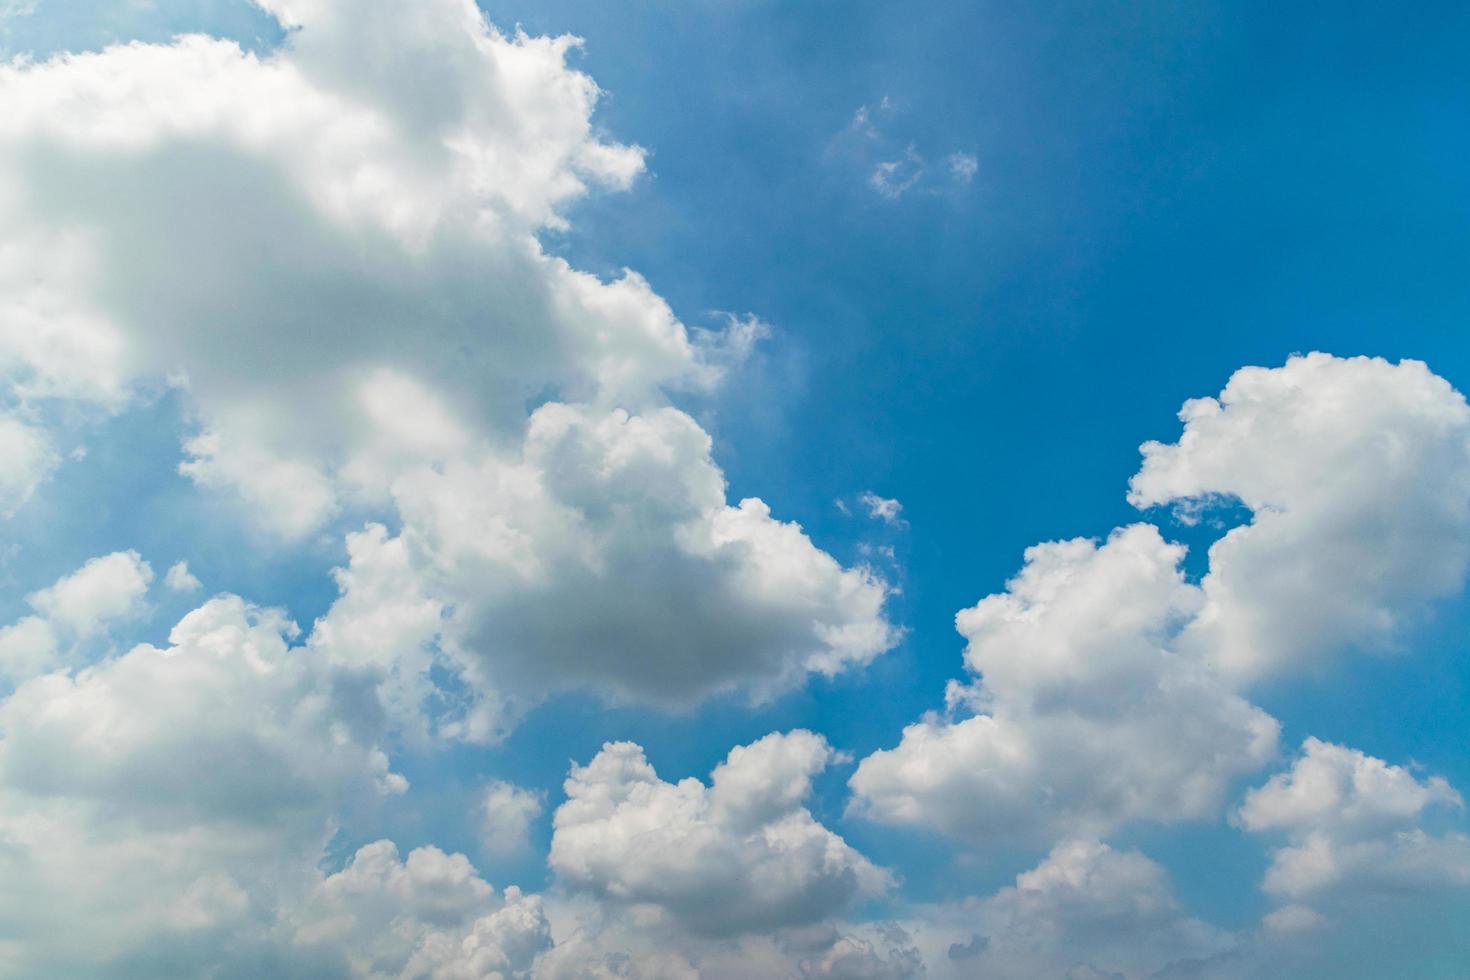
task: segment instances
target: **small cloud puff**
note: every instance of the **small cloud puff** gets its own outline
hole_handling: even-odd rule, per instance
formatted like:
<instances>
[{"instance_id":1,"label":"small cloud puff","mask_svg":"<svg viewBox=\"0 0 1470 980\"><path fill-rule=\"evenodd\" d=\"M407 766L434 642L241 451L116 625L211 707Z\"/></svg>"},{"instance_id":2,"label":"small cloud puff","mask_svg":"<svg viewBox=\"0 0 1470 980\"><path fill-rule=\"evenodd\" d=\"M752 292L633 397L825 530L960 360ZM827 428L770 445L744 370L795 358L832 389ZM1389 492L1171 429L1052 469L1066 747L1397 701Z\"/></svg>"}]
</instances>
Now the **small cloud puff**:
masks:
<instances>
[{"instance_id":1,"label":"small cloud puff","mask_svg":"<svg viewBox=\"0 0 1470 980\"><path fill-rule=\"evenodd\" d=\"M181 560L170 567L165 576L164 582L167 588L174 592L187 593L198 591L202 586L200 580L190 572L187 562Z\"/></svg>"}]
</instances>

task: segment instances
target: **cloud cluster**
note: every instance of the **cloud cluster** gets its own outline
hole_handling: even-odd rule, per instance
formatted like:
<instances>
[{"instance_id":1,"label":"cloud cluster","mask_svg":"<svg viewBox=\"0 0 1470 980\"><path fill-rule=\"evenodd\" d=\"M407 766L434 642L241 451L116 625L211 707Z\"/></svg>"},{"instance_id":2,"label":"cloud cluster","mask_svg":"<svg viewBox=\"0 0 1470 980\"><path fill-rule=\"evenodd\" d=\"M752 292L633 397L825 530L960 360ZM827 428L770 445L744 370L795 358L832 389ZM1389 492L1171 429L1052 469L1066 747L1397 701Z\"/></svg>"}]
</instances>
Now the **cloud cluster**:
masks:
<instances>
[{"instance_id":1,"label":"cloud cluster","mask_svg":"<svg viewBox=\"0 0 1470 980\"><path fill-rule=\"evenodd\" d=\"M168 647L142 645L84 669L34 676L0 704L0 866L8 885L0 902L0 932L27 940L5 951L5 972L23 975L190 971L232 945L221 937L255 935L282 901L307 887L337 815L408 788L376 744L382 724L367 681L288 645L295 628L280 614L222 595L188 614L171 630Z\"/></svg>"},{"instance_id":2,"label":"cloud cluster","mask_svg":"<svg viewBox=\"0 0 1470 980\"><path fill-rule=\"evenodd\" d=\"M0 632L0 973L36 976L819 978L1142 976L1228 964L1245 942L1188 915L1158 863L1103 839L1130 825L1218 818L1236 786L1276 757L1279 724L1248 700L1255 683L1330 663L1344 649L1397 652L1427 608L1462 589L1470 559L1470 406L1421 363L1312 355L1236 373L1218 397L1187 402L1177 442L1148 442L1128 499L1196 521L1238 503L1250 519L1220 536L1198 583L1184 573L1185 550L1147 523L1031 548L1006 588L958 614L966 680L850 776L854 811L885 823L936 827L974 848L1013 844L1050 852L1008 888L891 923L865 915L897 882L813 813L814 780L842 758L821 735L797 729L733 748L706 780L660 778L639 744L614 741L569 773L558 800L476 772L477 800L461 826L487 855L525 852L543 812L555 804L545 895L491 887L465 855L378 839L335 861L362 818L410 789L387 752L442 752L446 739L496 740L532 707L566 691L678 711L723 694L761 703L807 679L860 668L897 644L885 581L867 566L844 566L758 498L731 500L708 432L673 400L715 386L766 331L758 319L732 320L721 333L688 328L635 271L608 281L575 269L544 243L592 188L626 189L643 170L644 151L606 138L592 120L599 88L567 63L576 39L499 32L470 0L258 0L288 32L265 54L201 35L0 67L0 515L19 513L60 464L59 437L171 391L182 408L179 470L288 544L347 532L336 600L304 639L286 613L220 594L182 617L161 645L117 646L108 629L146 616L155 572L135 551L108 553L24 598L30 611ZM1448 783L1312 738L1290 768L1245 795L1234 822L1276 840L1263 887L1277 902L1260 935L1305 933L1362 895L1470 885L1470 839L1456 828L1464 803ZM887 198L969 184L980 166L968 153L930 159L881 132L886 100L849 127L873 190ZM902 505L869 491L856 498L869 517L901 529ZM161 584L180 596L203 588L181 560Z\"/></svg>"},{"instance_id":3,"label":"cloud cluster","mask_svg":"<svg viewBox=\"0 0 1470 980\"><path fill-rule=\"evenodd\" d=\"M75 660L80 648L106 630L111 623L141 614L153 573L150 565L132 550L94 558L50 586L30 594L25 601L35 612L0 630L0 677L17 683L45 672L69 660Z\"/></svg>"},{"instance_id":4,"label":"cloud cluster","mask_svg":"<svg viewBox=\"0 0 1470 980\"><path fill-rule=\"evenodd\" d=\"M1185 914L1174 896L1164 869L1137 851L1119 851L1093 840L1068 840L1057 845L1037 867L1018 876L1015 884L978 903L974 919L988 942L969 965L977 974L996 977L1079 976L1149 976L1175 962L1218 955L1234 946L1233 937Z\"/></svg>"},{"instance_id":5,"label":"cloud cluster","mask_svg":"<svg viewBox=\"0 0 1470 980\"><path fill-rule=\"evenodd\" d=\"M693 778L670 784L660 779L637 744L609 743L588 765L575 767L565 785L567 800L556 812L549 864L565 883L621 904L644 907L684 929L701 935L722 936L810 924L830 916L860 897L880 894L891 879L816 820L803 804L811 791L811 778L828 764L833 752L821 736L798 731L770 735L750 745L735 748L713 772L709 786Z\"/></svg>"},{"instance_id":6,"label":"cloud cluster","mask_svg":"<svg viewBox=\"0 0 1470 980\"><path fill-rule=\"evenodd\" d=\"M1242 697L1241 686L1357 644L1382 647L1402 638L1406 621L1428 601L1463 588L1470 538L1470 412L1460 394L1420 364L1312 354L1275 369L1243 368L1219 397L1187 402L1178 444L1148 443L1129 497L1138 506L1175 502L1189 519L1228 497L1252 509L1251 523L1229 530L1209 551L1209 570L1197 587L1184 579L1182 546L1167 544L1152 525L1117 529L1102 546L1082 539L1029 548L1024 568L1007 589L957 616L973 684L950 686L947 716L929 716L906 729L900 745L865 758L851 781L861 810L882 821L931 824L976 843L1018 835L1035 840L1107 832L1129 821L1209 818L1219 814L1230 781L1264 766L1276 752L1277 723Z\"/></svg>"},{"instance_id":7,"label":"cloud cluster","mask_svg":"<svg viewBox=\"0 0 1470 980\"><path fill-rule=\"evenodd\" d=\"M700 425L665 403L669 392L711 386L765 329L757 320L732 321L724 332L690 331L636 272L604 282L545 252L537 235L565 227L564 209L591 187L624 188L642 170L642 150L601 139L592 122L598 86L565 63L576 39L501 34L469 0L362 4L263 2L290 32L280 47L261 56L202 35L0 67L0 227L0 373L22 405L76 404L117 412L164 384L179 391L189 417L181 470L200 485L236 496L256 519L288 539L312 534L337 515L366 511L395 521L403 543L385 544L371 527L351 543L343 603L323 627L320 646L353 661L387 662L385 704L409 720L434 655L473 695L439 730L490 739L549 691L586 686L612 698L682 706L730 689L765 697L813 673L832 674L888 650L897 638L882 612L887 587L865 569L844 569L755 498L731 504ZM0 473L0 510L18 506L55 462L40 430L11 419L0 425L12 472ZM391 559L394 595L418 598L380 603ZM435 612L453 610L440 644Z\"/></svg>"},{"instance_id":8,"label":"cloud cluster","mask_svg":"<svg viewBox=\"0 0 1470 980\"><path fill-rule=\"evenodd\" d=\"M1070 969L1144 976L1173 958L1191 959L1202 975L1245 976L1260 965L1261 948L1238 949L1161 898L1161 871L1140 855L1123 856L1087 839L1136 823L1216 819L1237 779L1265 767L1276 755L1278 723L1246 699L1251 684L1323 664L1345 649L1398 650L1429 603L1463 589L1470 539L1470 412L1460 394L1419 363L1311 354L1275 369L1247 368L1235 374L1219 398L1187 402L1177 444L1148 443L1129 497L1140 508L1171 503L1186 522L1238 503L1250 511L1250 521L1225 533L1210 549L1208 570L1197 586L1184 576L1184 551L1146 523L1117 529L1102 543L1081 539L1036 545L1006 590L957 615L970 681L950 683L944 713L932 713L905 729L899 745L867 756L850 779L854 809L881 822L933 826L975 846L1062 841L1043 865L982 905L950 950L950 959L994 958L993 975L1060 975ZM1443 779L1425 780L1356 751L1309 739L1293 768L1249 793L1234 820L1248 830L1286 834L1262 886L1285 903L1265 918L1261 942L1314 929L1326 920L1306 900L1342 907L1344 897L1395 888L1410 892L1470 881L1466 837L1443 822L1463 804ZM1180 940L1146 964L1121 954L1158 945L1136 937L1110 948L1111 937L1132 935L1106 915L1145 912L1134 900L1162 911ZM1078 896L1107 881L1118 882L1118 894L1097 904L1101 924L1036 915L1060 882ZM1085 964L1044 960L1075 940L1097 954ZM1007 959L997 951L1028 943L1036 955Z\"/></svg>"},{"instance_id":9,"label":"cloud cluster","mask_svg":"<svg viewBox=\"0 0 1470 980\"><path fill-rule=\"evenodd\" d=\"M1154 527L1141 524L1118 530L1103 544L1081 539L1034 546L1010 588L959 614L956 624L969 641L964 662L977 680L950 688L951 717L929 716L906 728L899 746L864 758L850 782L864 813L886 822L931 824L977 844L1010 839L1045 844L1065 835L1104 834L1131 820L1175 821L1210 817L1220 810L1231 779L1259 768L1275 754L1276 721L1222 685L1204 662L1175 648L1176 633L1202 603L1198 588L1186 582L1180 567L1184 549L1165 542Z\"/></svg>"},{"instance_id":10,"label":"cloud cluster","mask_svg":"<svg viewBox=\"0 0 1470 980\"><path fill-rule=\"evenodd\" d=\"M1420 362L1359 357L1344 359L1318 353L1291 358L1283 367L1238 370L1218 397L1192 400L1179 413L1185 428L1176 444L1145 443L1143 467L1131 482L1129 500L1140 507L1173 504L1190 518L1221 502L1237 501L1252 511L1250 523L1230 530L1210 548L1204 606L1183 640L1232 678L1247 681L1269 674L1319 663L1347 648L1392 652L1425 603L1460 593L1470 558L1470 409L1462 395Z\"/></svg>"},{"instance_id":11,"label":"cloud cluster","mask_svg":"<svg viewBox=\"0 0 1470 980\"><path fill-rule=\"evenodd\" d=\"M723 476L710 457L710 438L690 417L670 407L639 415L550 403L532 414L522 450L513 457L486 456L408 475L394 489L404 528L396 538L375 527L350 539L351 564L338 576L344 596L316 628L319 640L349 657L394 660L408 687L417 684L435 658L425 651L437 637L437 660L465 681L475 700L443 727L474 739L494 738L529 704L557 690L587 688L609 699L683 706L717 693L743 689L758 699L790 687L812 672L829 676L866 663L895 644L899 633L884 618L887 585L866 568L844 568L814 545L798 526L776 520L758 498L727 504Z\"/></svg>"},{"instance_id":12,"label":"cloud cluster","mask_svg":"<svg viewBox=\"0 0 1470 980\"><path fill-rule=\"evenodd\" d=\"M590 122L598 87L565 63L575 39L501 35L468 1L264 4L292 31L279 49L258 57L230 42L198 36L0 67L0 94L9 109L0 125L0 209L6 231L0 242L0 370L24 404L67 398L115 411L147 387L169 383L185 392L195 425L183 471L202 484L229 490L284 536L306 535L346 504L381 502L405 466L443 459L481 442L503 444L520 429L526 402L548 397L638 408L659 402L661 386L708 386L735 345L712 333L702 348L639 275L603 282L544 252L536 234L565 226L562 210L591 186L623 188L642 170L642 150L598 139ZM49 458L31 431L11 420L5 438L28 446L4 481L10 504L23 498Z\"/></svg>"},{"instance_id":13,"label":"cloud cluster","mask_svg":"<svg viewBox=\"0 0 1470 980\"><path fill-rule=\"evenodd\" d=\"M1425 827L1438 811L1463 811L1463 799L1442 777L1416 778L1410 771L1346 747L1308 737L1292 767L1247 794L1235 817L1241 826L1255 832L1285 834L1289 843L1274 851L1263 885L1268 894L1295 901L1317 898L1357 899L1376 891L1470 884L1470 837L1455 831L1432 832Z\"/></svg>"},{"instance_id":14,"label":"cloud cluster","mask_svg":"<svg viewBox=\"0 0 1470 980\"><path fill-rule=\"evenodd\" d=\"M321 880L291 918L293 950L327 964L344 963L352 977L412 980L454 980L492 977L505 979L529 977L537 956L552 946L550 927L539 898L509 887L502 896L486 883L462 854L449 855L432 846L415 849L403 860L393 842L382 840L360 847L346 868Z\"/></svg>"}]
</instances>

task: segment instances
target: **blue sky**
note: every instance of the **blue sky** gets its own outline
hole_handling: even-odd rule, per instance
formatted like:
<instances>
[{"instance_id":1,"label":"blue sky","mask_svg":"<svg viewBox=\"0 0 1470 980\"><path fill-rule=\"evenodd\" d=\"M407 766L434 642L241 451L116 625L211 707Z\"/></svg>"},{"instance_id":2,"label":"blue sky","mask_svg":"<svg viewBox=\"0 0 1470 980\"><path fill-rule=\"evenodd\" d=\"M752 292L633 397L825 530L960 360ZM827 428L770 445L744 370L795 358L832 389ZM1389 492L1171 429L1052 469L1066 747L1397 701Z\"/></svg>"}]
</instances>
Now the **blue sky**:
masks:
<instances>
[{"instance_id":1,"label":"blue sky","mask_svg":"<svg viewBox=\"0 0 1470 980\"><path fill-rule=\"evenodd\" d=\"M455 47L481 27L458 1L391 2L0 3L15 122L3 130L6 225L0 336L8 413L39 461L1 488L5 624L49 617L60 639L40 653L12 644L0 720L1 834L54 823L99 875L98 900L33 854L36 915L0 906L0 973L178 974L428 976L424 958L520 900L474 894L449 914L397 897L338 907L373 841L466 856L487 883L536 893L549 938L495 947L506 976L971 976L1162 975L1453 976L1466 957L1470 844L1465 838L1466 734L1467 421L1470 234L1462 7L1361 4L1289 11L1265 4L498 2L480 5L501 48ZM327 690L358 759L300 747L320 732L283 707L176 745L152 736L108 754L34 719L67 716L89 664L125 731L135 642L193 650L169 629L217 593L284 610L302 628L291 649L323 674L288 690L169 687L179 705L307 703ZM655 801L585 817L562 782L612 742L636 742L663 780L707 779L733 748L797 729L817 733L835 752L782 740L801 791L759 827L803 816L845 849L832 882L816 871L790 896L752 889L773 853L710 801L689 831ZM1150 604L1136 643L1053 596L1006 625L959 636L955 613L1008 590L1031 545L1082 537L1098 540L1142 519L1190 549L1173 586L1100 572L1121 623ZM157 877L111 863L118 842L300 820L304 831L260 845L313 880L247 874L208 846ZM131 551L151 569L83 629L33 596L95 557ZM898 756L925 713L950 738L974 715L1004 718L1040 768L1008 770L983 748ZM264 751L260 797L161 778L158 766L190 771L200 744L236 760ZM1127 788L1070 769L1061 700L1089 718ZM649 849L704 857L691 839L717 839L724 874L617 850L627 823L653 834ZM198 65L169 57L181 32L230 39L252 52ZM389 574L346 545L370 521L409 556ZM1154 489L1128 500L1146 440L1183 446ZM1337 878L1271 885L1279 865L1322 846ZM512 784L534 815L491 831L486 786ZM1330 771L1352 784L1307 817L1269 787L1322 788ZM1176 417L1186 400L1215 396L1228 406L1221 432ZM109 887L140 890L163 912L129 918L105 903ZM62 924L84 913L109 922L88 960ZM1280 724L1269 747L1241 742L1249 707ZM136 39L133 61L47 61ZM512 32L583 39L561 61ZM352 928L407 937L363 961ZM1056 643L1055 676L1005 681ZM56 779L36 783L15 758L52 752ZM771 520L723 525L745 497L764 500ZM1208 688L1209 701L1155 708L1159 690ZM521 86L510 61L529 49L544 81ZM1247 533L1244 555L1206 556L1231 528ZM561 85L576 71L596 82L596 108ZM203 587L169 589L164 572L180 560ZM1121 673L1143 643L1170 665ZM273 756L254 729L290 715ZM901 505L894 522L870 515L865 492ZM1231 378L1250 365L1270 370L1248 396ZM1070 555L1057 582L1086 579L1089 557ZM944 713L951 679L979 694ZM759 321L760 341L738 351L738 323ZM85 356L57 365L33 336ZM795 522L810 540L775 542L777 522ZM628 268L648 283L633 296L612 285ZM200 926L178 927L175 901L199 908ZM1199 772L1212 788L1194 803L1181 783ZM386 790L375 752L410 788ZM31 300L32 281L77 301ZM1187 748L1217 724L1219 750ZM1175 561L1135 540L1137 561ZM107 329L67 334L85 316Z\"/></svg>"}]
</instances>

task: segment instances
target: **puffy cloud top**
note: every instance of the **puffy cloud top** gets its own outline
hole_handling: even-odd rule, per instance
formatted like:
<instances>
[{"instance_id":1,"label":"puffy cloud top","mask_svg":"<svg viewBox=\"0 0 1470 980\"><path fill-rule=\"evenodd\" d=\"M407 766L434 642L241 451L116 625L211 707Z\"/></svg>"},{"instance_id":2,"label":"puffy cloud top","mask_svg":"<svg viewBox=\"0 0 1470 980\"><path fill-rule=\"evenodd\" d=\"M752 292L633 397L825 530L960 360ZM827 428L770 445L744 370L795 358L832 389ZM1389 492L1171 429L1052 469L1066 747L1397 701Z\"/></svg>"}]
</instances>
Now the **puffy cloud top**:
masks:
<instances>
[{"instance_id":1,"label":"puffy cloud top","mask_svg":"<svg viewBox=\"0 0 1470 980\"><path fill-rule=\"evenodd\" d=\"M1188 401L1179 415L1186 425L1177 444L1145 443L1143 467L1131 482L1129 498L1138 507L1175 503L1189 516L1224 498L1237 499L1252 511L1251 523L1228 532L1210 550L1210 571L1202 583L1207 602L1189 632L1189 641L1214 658L1222 670L1245 679L1322 660L1347 646L1390 650L1408 621L1427 601L1459 592L1470 560L1470 410L1463 396L1420 362L1359 357L1347 359L1318 353L1290 359L1281 369L1245 368L1235 373L1219 397Z\"/></svg>"},{"instance_id":2,"label":"puffy cloud top","mask_svg":"<svg viewBox=\"0 0 1470 980\"><path fill-rule=\"evenodd\" d=\"M723 935L817 922L860 896L882 892L889 877L815 820L804 806L812 775L824 768L833 754L823 739L807 731L771 735L734 751L713 773L712 787L690 778L674 784L660 780L638 745L610 742L588 765L574 767L566 783L567 801L556 811L550 865L566 884L624 903L649 906L674 923L702 934Z\"/></svg>"},{"instance_id":3,"label":"puffy cloud top","mask_svg":"<svg viewBox=\"0 0 1470 980\"><path fill-rule=\"evenodd\" d=\"M657 401L660 385L706 385L720 373L718 337L707 358L660 297L634 272L605 283L543 253L534 234L562 224L559 209L594 185L624 188L643 166L641 150L598 140L590 120L599 89L564 63L575 39L501 35L468 0L363 4L267 4L293 28L281 48L259 57L230 42L198 36L0 67L0 157L0 371L23 399L70 398L117 409L139 385L181 385L198 427L184 471L204 485L233 489L269 526L290 537L312 531L347 501L381 502L403 466L455 454L477 439L499 440L519 428L526 403L548 393L639 407ZM13 509L50 463L39 436L11 420L0 432L12 445L12 474L0 474L0 505Z\"/></svg>"},{"instance_id":4,"label":"puffy cloud top","mask_svg":"<svg viewBox=\"0 0 1470 980\"><path fill-rule=\"evenodd\" d=\"M1166 543L1151 525L1136 525L1116 531L1104 544L1082 539L1037 545L1026 552L1026 565L1005 591L957 615L958 630L969 639L964 661L977 680L950 689L951 717L930 716L906 728L900 745L865 758L850 781L861 810L882 821L932 824L978 843L1001 838L1045 841L1058 835L1107 832L1128 821L1198 819L1219 812L1230 779L1262 766L1274 753L1277 723L1224 686L1202 661L1173 647L1179 629L1201 602L1199 590L1185 581L1180 566L1183 548Z\"/></svg>"},{"instance_id":5,"label":"puffy cloud top","mask_svg":"<svg viewBox=\"0 0 1470 980\"><path fill-rule=\"evenodd\" d=\"M1407 770L1343 746L1308 737L1291 769L1248 793L1236 816L1239 823L1250 831L1285 832L1291 843L1275 851L1263 885L1269 893L1294 898L1317 896L1342 900L1386 887L1470 884L1470 838L1462 832L1431 833L1423 824L1434 811L1463 811L1462 797L1440 776L1419 779Z\"/></svg>"}]
</instances>

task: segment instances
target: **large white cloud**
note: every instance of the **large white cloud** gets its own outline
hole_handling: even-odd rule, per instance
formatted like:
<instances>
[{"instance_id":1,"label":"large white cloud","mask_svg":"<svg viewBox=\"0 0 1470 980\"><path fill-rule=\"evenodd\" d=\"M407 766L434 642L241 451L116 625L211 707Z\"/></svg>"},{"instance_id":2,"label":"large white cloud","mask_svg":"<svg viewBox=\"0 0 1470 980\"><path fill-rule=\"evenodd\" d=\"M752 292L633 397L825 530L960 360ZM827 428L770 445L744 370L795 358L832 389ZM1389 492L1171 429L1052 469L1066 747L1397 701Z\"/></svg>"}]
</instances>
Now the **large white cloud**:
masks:
<instances>
[{"instance_id":1,"label":"large white cloud","mask_svg":"<svg viewBox=\"0 0 1470 980\"><path fill-rule=\"evenodd\" d=\"M1292 901L1321 898L1339 904L1360 900L1376 891L1419 891L1445 886L1470 886L1470 838L1462 831L1429 829L1436 816L1463 812L1463 798L1440 776L1419 779L1408 770L1343 746L1308 737L1291 769L1248 793L1236 816L1239 823L1248 830L1286 835L1288 843L1274 851L1263 885L1267 892Z\"/></svg>"},{"instance_id":2,"label":"large white cloud","mask_svg":"<svg viewBox=\"0 0 1470 980\"><path fill-rule=\"evenodd\" d=\"M770 735L748 746L738 747L713 772L710 786L692 778L669 784L659 778L637 744L609 743L588 765L574 767L565 787L568 798L556 813L549 864L564 884L641 913L651 928L663 922L676 929L706 936L724 936L818 923L862 897L879 894L890 885L889 876L816 821L804 804L811 790L811 778L825 767L833 754L825 740L807 731Z\"/></svg>"},{"instance_id":3,"label":"large white cloud","mask_svg":"<svg viewBox=\"0 0 1470 980\"><path fill-rule=\"evenodd\" d=\"M369 680L287 644L293 628L278 612L253 608L236 597L218 597L186 616L172 630L167 648L145 645L81 670L48 674L28 680L0 704L0 872L8 883L0 897L0 972L21 976L186 974L237 953L268 925L278 906L319 878L315 868L337 817L406 787L375 743L382 724Z\"/></svg>"},{"instance_id":4,"label":"large white cloud","mask_svg":"<svg viewBox=\"0 0 1470 980\"><path fill-rule=\"evenodd\" d=\"M287 536L305 535L350 505L399 521L406 553L392 558L398 599L381 609L375 543L358 540L342 582L347 595L320 638L342 656L388 664L397 716L422 699L435 604L454 613L444 648L478 700L455 727L478 739L501 732L521 706L552 690L590 686L610 696L683 705L741 687L759 696L869 660L897 639L882 615L885 586L866 571L843 568L754 498L731 507L706 434L690 417L664 406L667 391L709 385L764 327L752 319L694 337L636 273L604 283L543 252L537 233L563 225L562 210L592 182L621 188L641 169L642 151L600 140L590 120L599 90L564 62L573 39L500 35L469 1L263 4L293 29L280 49L258 56L204 36L0 68L0 368L22 399L75 398L116 410L149 386L178 385L191 420L182 470L203 485L233 491L265 522ZM407 633L380 630L392 617Z\"/></svg>"},{"instance_id":5,"label":"large white cloud","mask_svg":"<svg viewBox=\"0 0 1470 980\"><path fill-rule=\"evenodd\" d=\"M1187 583L1180 568L1183 552L1145 524L1115 532L1101 548L1083 540L1042 545L1027 551L1027 566L1003 594L989 597L956 619L969 641L965 662L977 681L950 687L949 717L929 716L906 729L900 746L865 758L851 781L861 808L881 821L931 824L976 842L1020 832L1037 840L1082 834L1104 834L1129 821L1198 818L1218 814L1228 782L1265 764L1274 753L1277 724L1236 692L1263 674L1318 661L1347 646L1390 649L1428 602L1460 591L1470 555L1470 411L1461 395L1421 364L1312 354L1275 369L1247 368L1236 373L1220 397L1186 403L1184 433L1176 445L1148 443L1129 497L1138 506L1175 503L1187 519L1232 498L1251 509L1251 523L1230 530L1210 548L1208 571L1198 587Z\"/></svg>"},{"instance_id":6,"label":"large white cloud","mask_svg":"<svg viewBox=\"0 0 1470 980\"><path fill-rule=\"evenodd\" d=\"M1202 660L1174 648L1178 631L1201 604L1199 589L1185 581L1180 565L1185 549L1164 541L1154 527L1140 524L1115 531L1103 545L1084 539L1040 544L1026 551L1026 565L1002 592L957 615L958 629L969 639L964 662L976 679L970 687L951 685L949 716L929 716L906 728L899 746L865 758L850 781L860 809L882 822L930 824L976 843L1018 838L1047 844L1060 836L1105 833L1131 820L1179 821L1217 815L1231 779L1260 767L1274 754L1278 724L1224 686Z\"/></svg>"},{"instance_id":7,"label":"large white cloud","mask_svg":"<svg viewBox=\"0 0 1470 980\"><path fill-rule=\"evenodd\" d=\"M828 676L867 662L896 643L898 633L883 616L888 587L867 568L845 568L813 545L797 525L777 521L757 498L727 504L723 474L710 458L710 438L690 417L670 407L636 415L551 403L533 413L522 452L511 457L493 455L406 474L394 487L404 528L397 538L376 527L349 539L351 563L338 577L344 596L319 624L313 641L351 658L396 661L401 704L410 707L434 658L428 646L440 630L439 661L467 682L479 700L440 726L475 739L496 736L527 705L556 690L589 689L606 699L684 706L719 692L742 689L757 699L788 688L812 672Z\"/></svg>"},{"instance_id":8,"label":"large white cloud","mask_svg":"<svg viewBox=\"0 0 1470 980\"><path fill-rule=\"evenodd\" d=\"M353 977L369 980L471 980L528 978L538 955L552 946L550 929L539 898L511 887L498 896L462 854L447 854L432 846L414 849L401 861L396 845L383 839L360 848L346 868L322 880L288 919L292 928L291 942L297 953L315 954L322 965L345 961Z\"/></svg>"},{"instance_id":9,"label":"large white cloud","mask_svg":"<svg viewBox=\"0 0 1470 980\"><path fill-rule=\"evenodd\" d=\"M543 253L535 234L562 225L561 209L593 184L622 188L642 169L642 151L598 139L590 121L598 87L564 63L574 39L501 35L469 1L333 3L265 5L293 29L280 49L257 57L226 41L197 36L0 67L0 217L0 366L22 398L68 397L116 409L137 386L171 382L185 388L198 430L185 471L203 483L235 488L260 516L284 534L305 534L350 499L382 500L392 476L403 464L452 455L477 439L497 440L520 426L526 401L551 394L640 406L656 400L659 385L706 385L719 371L664 303L636 273L607 284Z\"/></svg>"},{"instance_id":10,"label":"large white cloud","mask_svg":"<svg viewBox=\"0 0 1470 980\"><path fill-rule=\"evenodd\" d=\"M1143 467L1131 482L1130 500L1138 506L1177 503L1189 516L1224 500L1238 500L1252 511L1251 523L1232 530L1213 545L1203 587L1207 601L1184 641L1213 658L1223 672L1244 679L1320 661L1347 647L1392 651L1409 623L1430 601L1459 593L1470 557L1470 410L1461 394L1417 360L1392 364L1376 357L1343 359L1316 353L1290 359L1282 368L1244 368L1234 374L1219 397L1190 400L1180 413L1186 427L1176 444L1145 443Z\"/></svg>"}]
</instances>

